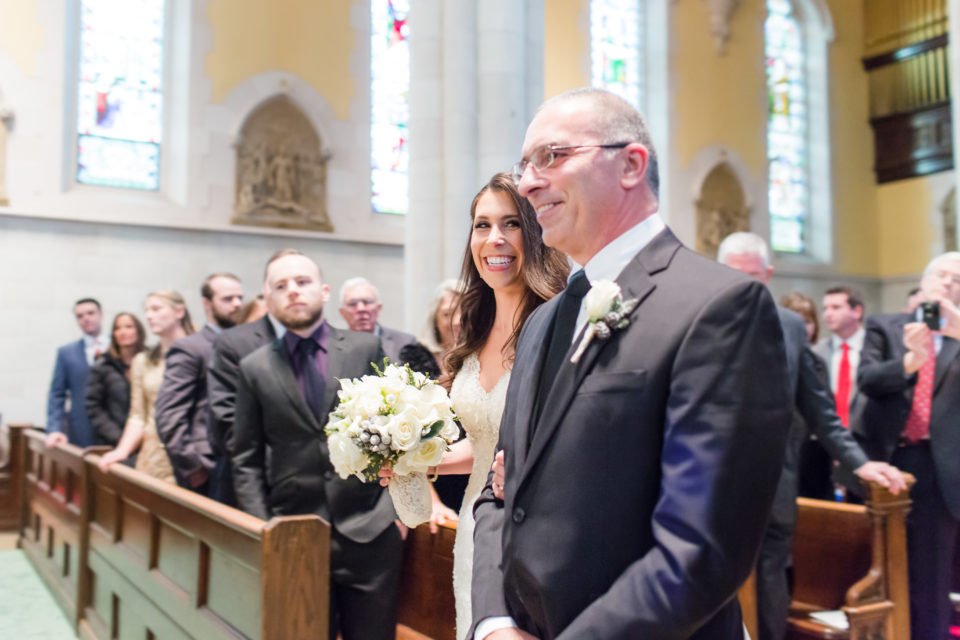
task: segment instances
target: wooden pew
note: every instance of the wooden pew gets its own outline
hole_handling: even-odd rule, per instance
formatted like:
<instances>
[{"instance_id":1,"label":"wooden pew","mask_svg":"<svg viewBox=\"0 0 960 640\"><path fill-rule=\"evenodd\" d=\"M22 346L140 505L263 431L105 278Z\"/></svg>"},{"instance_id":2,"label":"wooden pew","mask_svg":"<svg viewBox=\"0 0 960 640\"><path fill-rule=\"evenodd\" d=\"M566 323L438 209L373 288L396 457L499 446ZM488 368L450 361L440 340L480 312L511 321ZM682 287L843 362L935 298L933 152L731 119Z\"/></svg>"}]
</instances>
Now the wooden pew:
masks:
<instances>
[{"instance_id":1,"label":"wooden pew","mask_svg":"<svg viewBox=\"0 0 960 640\"><path fill-rule=\"evenodd\" d=\"M454 597L452 584L453 566L453 549L456 533L456 523L441 525L438 534L431 534L427 525L422 525L410 531L406 541L404 562L401 581L401 597L399 605L399 617L398 640L456 640L455 629L456 623Z\"/></svg>"},{"instance_id":2,"label":"wooden pew","mask_svg":"<svg viewBox=\"0 0 960 640\"><path fill-rule=\"evenodd\" d=\"M82 451L67 444L50 450L43 445L44 434L29 432L21 442L25 458L25 498L22 510L21 545L84 639L133 638L189 639L252 638L287 640L328 637L329 571L329 525L316 516L282 517L265 522L175 486L154 479L119 464L105 474L98 469L99 451Z\"/></svg>"},{"instance_id":3,"label":"wooden pew","mask_svg":"<svg viewBox=\"0 0 960 640\"><path fill-rule=\"evenodd\" d=\"M908 594L905 521L910 503L909 494L894 496L878 485L870 484L864 505L852 505L799 498L797 530L793 546L794 588L787 636L788 640L809 640L823 638L909 640L909 598ZM824 610L842 610L849 624L849 630L838 629L814 620L809 614ZM906 474L909 488L915 483L913 477Z\"/></svg>"},{"instance_id":4,"label":"wooden pew","mask_svg":"<svg viewBox=\"0 0 960 640\"><path fill-rule=\"evenodd\" d=\"M0 532L13 532L18 530L20 518L20 509L22 493L21 482L23 476L20 440L24 431L33 428L30 424L9 424L9 462L7 466L0 470Z\"/></svg>"}]
</instances>

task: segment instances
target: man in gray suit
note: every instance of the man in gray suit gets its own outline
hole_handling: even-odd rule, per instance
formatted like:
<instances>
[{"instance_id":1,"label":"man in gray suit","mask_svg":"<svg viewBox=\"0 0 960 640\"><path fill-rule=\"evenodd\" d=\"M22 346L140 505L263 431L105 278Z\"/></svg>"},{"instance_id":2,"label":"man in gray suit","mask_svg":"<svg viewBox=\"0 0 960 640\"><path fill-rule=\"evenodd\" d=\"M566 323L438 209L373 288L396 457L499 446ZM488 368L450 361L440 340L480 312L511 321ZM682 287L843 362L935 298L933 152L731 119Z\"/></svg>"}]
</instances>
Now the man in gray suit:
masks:
<instances>
[{"instance_id":1,"label":"man in gray suit","mask_svg":"<svg viewBox=\"0 0 960 640\"><path fill-rule=\"evenodd\" d=\"M790 601L786 571L796 524L796 501L798 486L799 453L808 429L817 436L830 455L860 479L877 482L896 493L906 488L901 472L885 463L870 462L838 417L832 397L817 371L817 358L807 346L807 335L803 318L793 311L778 306L778 312L784 335L790 384L791 406L795 406L801 420L794 420L787 443L782 474L779 479L775 500L757 563L758 640L782 640L785 634ZM767 244L760 236L747 232L737 232L726 237L718 248L718 261L754 277L767 285L773 273Z\"/></svg>"},{"instance_id":2,"label":"man in gray suit","mask_svg":"<svg viewBox=\"0 0 960 640\"><path fill-rule=\"evenodd\" d=\"M391 362L401 362L400 352L406 345L417 344L417 339L411 334L384 327L378 323L379 314L382 309L378 289L364 277L355 277L344 282L340 290L340 305L339 312L352 331L372 333L380 337L384 352L389 357Z\"/></svg>"},{"instance_id":3,"label":"man in gray suit","mask_svg":"<svg viewBox=\"0 0 960 640\"><path fill-rule=\"evenodd\" d=\"M505 500L496 499L490 480L476 503L472 638L651 640L681 639L743 640L742 620L735 593L752 569L771 506L789 422L788 387L782 333L771 297L761 283L721 266L683 247L658 214L656 156L644 121L629 103L604 90L582 89L560 95L541 106L526 132L522 161L513 169L521 192L535 207L545 243L567 253L579 265L563 293L537 309L525 323L518 344L497 446L505 452ZM586 289L603 281L616 281L624 299L637 305L587 344L575 363L572 357L584 337L586 325L608 310L608 303L587 309Z\"/></svg>"},{"instance_id":4,"label":"man in gray suit","mask_svg":"<svg viewBox=\"0 0 960 640\"><path fill-rule=\"evenodd\" d=\"M371 334L339 330L327 324L322 313L330 292L316 263L301 254L286 252L267 264L265 288L274 316L288 329L283 337L252 352L240 362L235 423L231 447L236 495L241 509L264 520L276 515L315 514L331 523L331 639L339 632L344 640L394 640L400 572L402 561L402 540L389 493L375 483L363 483L354 477L343 480L333 470L323 429L330 412L337 405L338 378L351 378L373 373L372 363L382 361L383 355L379 339Z\"/></svg>"},{"instance_id":5,"label":"man in gray suit","mask_svg":"<svg viewBox=\"0 0 960 640\"><path fill-rule=\"evenodd\" d=\"M207 277L201 287L201 295L207 321L200 331L175 342L166 354L164 376L157 398L155 412L158 435L164 444L179 485L210 497L220 496L216 475L211 473L215 465L215 457L208 442L207 381L207 369L216 339L223 331L235 325L243 305L243 290L238 277L228 273L217 273Z\"/></svg>"}]
</instances>

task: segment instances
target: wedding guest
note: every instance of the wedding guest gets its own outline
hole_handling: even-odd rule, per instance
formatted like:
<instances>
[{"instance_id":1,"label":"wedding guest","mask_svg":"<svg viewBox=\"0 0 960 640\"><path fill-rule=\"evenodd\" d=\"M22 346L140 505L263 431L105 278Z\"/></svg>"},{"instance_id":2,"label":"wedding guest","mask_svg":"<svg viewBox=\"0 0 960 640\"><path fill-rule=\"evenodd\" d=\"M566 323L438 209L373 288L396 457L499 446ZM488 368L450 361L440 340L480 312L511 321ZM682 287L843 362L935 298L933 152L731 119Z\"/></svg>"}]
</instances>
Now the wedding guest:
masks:
<instances>
[{"instance_id":1,"label":"wedding guest","mask_svg":"<svg viewBox=\"0 0 960 640\"><path fill-rule=\"evenodd\" d=\"M47 407L46 446L54 446L67 442L83 448L94 444L94 433L86 415L84 404L90 368L101 354L108 349L110 338L101 332L102 314L100 303L92 298L84 298L75 302L73 310L77 323L83 334L81 339L58 348L52 381L49 390ZM69 400L70 411L65 410Z\"/></svg>"},{"instance_id":2,"label":"wedding guest","mask_svg":"<svg viewBox=\"0 0 960 640\"><path fill-rule=\"evenodd\" d=\"M171 483L176 482L170 461L156 430L155 415L155 403L163 378L165 366L164 356L174 342L196 331L182 296L173 290L159 290L148 295L145 305L145 317L150 330L160 340L156 346L135 356L131 362L130 375L131 388L130 413L119 442L115 448L101 456L99 467L105 471L112 465L137 453L136 469L158 479Z\"/></svg>"},{"instance_id":3,"label":"wedding guest","mask_svg":"<svg viewBox=\"0 0 960 640\"><path fill-rule=\"evenodd\" d=\"M146 331L138 318L129 312L118 313L113 322L110 347L91 370L85 400L86 415L94 430L96 444L115 447L118 443L129 414L130 398L129 371L133 358L145 349Z\"/></svg>"},{"instance_id":4,"label":"wedding guest","mask_svg":"<svg viewBox=\"0 0 960 640\"><path fill-rule=\"evenodd\" d=\"M207 380L207 366L211 358L214 342L224 331L236 325L243 305L243 290L239 279L231 273L216 273L207 277L200 288L206 321L201 330L173 343L166 355L163 381L156 400L156 421L157 431L172 464L179 485L217 500L221 494L217 475L212 473L217 461L208 441Z\"/></svg>"},{"instance_id":5,"label":"wedding guest","mask_svg":"<svg viewBox=\"0 0 960 640\"><path fill-rule=\"evenodd\" d=\"M447 279L439 284L430 305L424 326L419 335L419 340L433 355L440 368L442 378L445 371L444 366L446 355L453 347L457 339L460 328L460 318L457 303L459 296L456 279Z\"/></svg>"},{"instance_id":6,"label":"wedding guest","mask_svg":"<svg viewBox=\"0 0 960 640\"><path fill-rule=\"evenodd\" d=\"M489 482L476 502L472 639L517 638L672 638L742 640L744 631L735 592L750 573L771 506L789 420L783 340L773 301L762 284L711 262L682 245L659 217L657 158L644 120L630 104L608 91L587 88L561 94L540 107L526 131L521 161L514 168L520 192L534 206L545 244L565 253L579 266L564 291L529 315L519 338L497 445L505 450L505 500L495 499ZM624 306L637 306L613 319L615 282L620 288ZM585 342L588 321L598 336ZM597 323L608 320L609 335Z\"/></svg>"},{"instance_id":7,"label":"wedding guest","mask_svg":"<svg viewBox=\"0 0 960 640\"><path fill-rule=\"evenodd\" d=\"M810 346L817 344L819 339L820 329L817 306L813 300L801 292L794 292L782 297L779 302L780 306L791 310L798 314L803 318L807 335L807 341Z\"/></svg>"},{"instance_id":8,"label":"wedding guest","mask_svg":"<svg viewBox=\"0 0 960 640\"><path fill-rule=\"evenodd\" d=\"M413 335L394 329L382 326L378 321L382 306L377 288L369 281L362 277L355 277L344 282L340 290L340 313L351 331L372 333L380 338L383 349L392 362L399 362L401 349L409 345L416 344L417 340Z\"/></svg>"},{"instance_id":9,"label":"wedding guest","mask_svg":"<svg viewBox=\"0 0 960 640\"><path fill-rule=\"evenodd\" d=\"M450 395L468 438L451 446L435 470L438 474L470 474L458 521L454 553L454 591L457 613L457 638L464 638L471 623L471 584L473 561L473 506L487 478L493 459L517 341L525 321L540 305L563 289L569 267L564 255L543 245L533 208L519 193L511 175L499 172L474 197L470 211L472 225L462 263L459 307L460 329L458 340L446 359L447 378L452 380Z\"/></svg>"},{"instance_id":10,"label":"wedding guest","mask_svg":"<svg viewBox=\"0 0 960 640\"><path fill-rule=\"evenodd\" d=\"M263 294L259 294L251 300L242 308L239 320L237 324L244 324L254 322L264 317L268 312L266 304L264 300Z\"/></svg>"},{"instance_id":11,"label":"wedding guest","mask_svg":"<svg viewBox=\"0 0 960 640\"><path fill-rule=\"evenodd\" d=\"M253 351L240 362L236 391L236 408L231 447L235 493L241 509L265 521L275 515L316 514L330 522L330 638L338 638L338 630L343 640L395 640L403 549L401 528L394 525L395 512L389 493L374 483L362 483L356 478L340 479L330 461L323 429L337 401L338 378L351 378L373 373L372 362L382 362L383 352L378 338L370 334L337 329L326 322L324 308L330 294L317 263L298 252L287 250L273 256L266 266L265 292L270 301L271 314L287 329L282 337Z\"/></svg>"}]
</instances>

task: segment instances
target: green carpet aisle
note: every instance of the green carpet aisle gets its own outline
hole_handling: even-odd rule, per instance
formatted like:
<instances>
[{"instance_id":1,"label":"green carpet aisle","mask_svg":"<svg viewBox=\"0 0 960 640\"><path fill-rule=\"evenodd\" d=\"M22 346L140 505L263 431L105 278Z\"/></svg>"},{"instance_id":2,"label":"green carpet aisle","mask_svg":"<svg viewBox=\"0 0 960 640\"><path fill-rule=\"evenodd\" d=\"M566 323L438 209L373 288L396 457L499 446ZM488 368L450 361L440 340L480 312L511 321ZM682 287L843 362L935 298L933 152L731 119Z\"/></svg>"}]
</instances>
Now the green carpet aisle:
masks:
<instances>
[{"instance_id":1,"label":"green carpet aisle","mask_svg":"<svg viewBox=\"0 0 960 640\"><path fill-rule=\"evenodd\" d=\"M73 640L75 636L68 622L51 595L32 568L22 551L0 551L0 638L7 640Z\"/></svg>"}]
</instances>

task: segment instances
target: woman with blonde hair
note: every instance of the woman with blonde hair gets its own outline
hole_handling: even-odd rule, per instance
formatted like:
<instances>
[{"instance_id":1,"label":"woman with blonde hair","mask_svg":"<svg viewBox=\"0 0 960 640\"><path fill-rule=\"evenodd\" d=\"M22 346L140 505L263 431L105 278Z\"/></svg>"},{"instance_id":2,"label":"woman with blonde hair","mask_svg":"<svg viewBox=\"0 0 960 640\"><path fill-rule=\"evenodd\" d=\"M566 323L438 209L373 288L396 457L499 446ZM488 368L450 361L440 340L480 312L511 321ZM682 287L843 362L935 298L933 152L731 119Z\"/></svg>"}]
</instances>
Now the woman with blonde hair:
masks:
<instances>
[{"instance_id":1,"label":"woman with blonde hair","mask_svg":"<svg viewBox=\"0 0 960 640\"><path fill-rule=\"evenodd\" d=\"M175 341L196 332L182 296L173 290L161 290L148 294L145 305L145 317L150 330L160 339L156 346L135 356L131 364L130 375L131 389L130 412L120 440L116 447L102 456L99 465L104 472L116 462L121 461L138 451L135 469L158 479L175 484L173 470L163 444L156 431L155 416L155 403L163 378L166 352Z\"/></svg>"}]
</instances>

